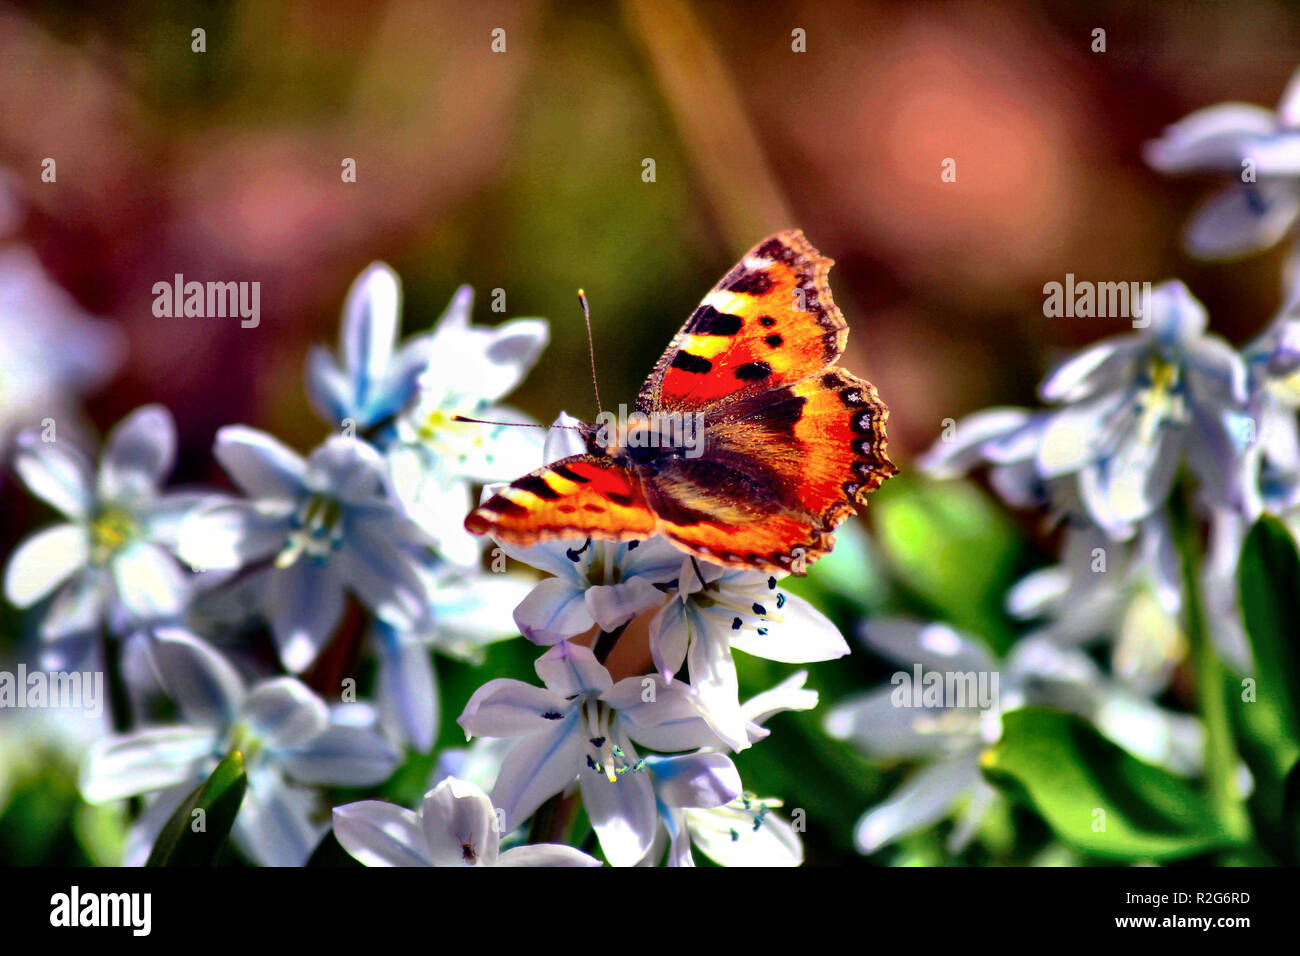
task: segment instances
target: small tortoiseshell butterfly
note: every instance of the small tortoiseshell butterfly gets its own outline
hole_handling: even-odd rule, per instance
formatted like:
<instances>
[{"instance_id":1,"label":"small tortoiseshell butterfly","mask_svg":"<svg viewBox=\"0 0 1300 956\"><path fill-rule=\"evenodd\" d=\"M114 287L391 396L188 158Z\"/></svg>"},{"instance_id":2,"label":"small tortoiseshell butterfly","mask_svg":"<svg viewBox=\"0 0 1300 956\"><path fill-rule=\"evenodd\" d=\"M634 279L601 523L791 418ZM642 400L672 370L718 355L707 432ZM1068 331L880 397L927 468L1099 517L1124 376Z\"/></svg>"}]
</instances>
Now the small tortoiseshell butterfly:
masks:
<instances>
[{"instance_id":1,"label":"small tortoiseshell butterfly","mask_svg":"<svg viewBox=\"0 0 1300 956\"><path fill-rule=\"evenodd\" d=\"M795 572L833 547L832 530L896 470L886 454L885 426L888 410L871 384L834 365L844 349L849 329L826 284L832 260L821 256L799 230L780 232L753 248L703 300L655 366L635 403L642 430L683 415L702 425L703 445L687 447L680 432L666 441L650 441L633 426L616 440L595 425L580 426L587 450L517 479L468 515L466 529L523 546L566 536L621 540L664 535L684 551L716 564Z\"/></svg>"}]
</instances>

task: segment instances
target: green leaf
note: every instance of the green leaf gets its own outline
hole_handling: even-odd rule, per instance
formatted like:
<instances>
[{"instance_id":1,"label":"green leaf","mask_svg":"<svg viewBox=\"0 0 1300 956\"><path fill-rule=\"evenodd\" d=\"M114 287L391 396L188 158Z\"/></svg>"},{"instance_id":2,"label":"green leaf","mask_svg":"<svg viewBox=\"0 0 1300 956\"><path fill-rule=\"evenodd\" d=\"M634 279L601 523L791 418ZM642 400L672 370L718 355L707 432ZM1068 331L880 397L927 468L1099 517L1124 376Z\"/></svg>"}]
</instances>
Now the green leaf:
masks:
<instances>
[{"instance_id":1,"label":"green leaf","mask_svg":"<svg viewBox=\"0 0 1300 956\"><path fill-rule=\"evenodd\" d=\"M1003 610L1004 595L1020 564L1021 546L1018 530L1000 509L973 484L963 481L925 482L898 476L874 494L877 538L901 585L922 600L934 617L989 640L997 654L1005 653L1015 638Z\"/></svg>"},{"instance_id":2,"label":"green leaf","mask_svg":"<svg viewBox=\"0 0 1300 956\"><path fill-rule=\"evenodd\" d=\"M1178 859L1230 845L1230 839L1218 823L1209 800L1191 781L1136 759L1078 717L1042 708L1028 708L1004 714L1002 739L982 757L984 776L1014 799L1028 805L1041 816L1062 843L1080 852L1117 861Z\"/></svg>"},{"instance_id":3,"label":"green leaf","mask_svg":"<svg viewBox=\"0 0 1300 956\"><path fill-rule=\"evenodd\" d=\"M1242 611L1254 665L1252 674L1229 679L1228 698L1239 748L1256 782L1249 802L1263 840L1290 861L1300 853L1300 824L1295 817L1296 781L1300 776L1300 561L1295 542L1287 527L1275 517L1263 516L1253 525L1245 540L1238 571Z\"/></svg>"},{"instance_id":4,"label":"green leaf","mask_svg":"<svg viewBox=\"0 0 1300 956\"><path fill-rule=\"evenodd\" d=\"M1256 688L1259 703L1266 703L1279 723L1278 732L1287 735L1292 742L1300 741L1300 561L1295 542L1285 525L1275 517L1265 516L1257 521L1247 535L1239 566L1239 581L1243 614L1256 670Z\"/></svg>"},{"instance_id":5,"label":"green leaf","mask_svg":"<svg viewBox=\"0 0 1300 956\"><path fill-rule=\"evenodd\" d=\"M207 780L197 788L176 810L161 830L147 861L147 866L193 867L214 865L226 842L247 789L247 780L242 752L234 750L221 761Z\"/></svg>"}]
</instances>

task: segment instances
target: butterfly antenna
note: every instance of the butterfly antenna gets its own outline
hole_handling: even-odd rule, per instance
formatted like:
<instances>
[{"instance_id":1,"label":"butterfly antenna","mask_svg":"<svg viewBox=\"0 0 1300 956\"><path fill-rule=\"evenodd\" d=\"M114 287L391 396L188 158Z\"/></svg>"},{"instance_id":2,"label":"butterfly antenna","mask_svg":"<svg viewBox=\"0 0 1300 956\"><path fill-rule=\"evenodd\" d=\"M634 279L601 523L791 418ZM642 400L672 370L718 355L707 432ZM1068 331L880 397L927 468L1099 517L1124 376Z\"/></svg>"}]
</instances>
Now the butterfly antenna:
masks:
<instances>
[{"instance_id":1,"label":"butterfly antenna","mask_svg":"<svg viewBox=\"0 0 1300 956\"><path fill-rule=\"evenodd\" d=\"M583 309L589 347L590 362L594 391L599 413L603 414L603 407L600 399L596 371L596 366L594 352L594 342L590 318L588 301L583 290L579 288L578 297Z\"/></svg>"},{"instance_id":2,"label":"butterfly antenna","mask_svg":"<svg viewBox=\"0 0 1300 956\"><path fill-rule=\"evenodd\" d=\"M458 422L510 427L563 428L581 430L580 426L572 425L549 425L537 423L513 422L486 420L471 418L457 414L452 416L452 420Z\"/></svg>"}]
</instances>

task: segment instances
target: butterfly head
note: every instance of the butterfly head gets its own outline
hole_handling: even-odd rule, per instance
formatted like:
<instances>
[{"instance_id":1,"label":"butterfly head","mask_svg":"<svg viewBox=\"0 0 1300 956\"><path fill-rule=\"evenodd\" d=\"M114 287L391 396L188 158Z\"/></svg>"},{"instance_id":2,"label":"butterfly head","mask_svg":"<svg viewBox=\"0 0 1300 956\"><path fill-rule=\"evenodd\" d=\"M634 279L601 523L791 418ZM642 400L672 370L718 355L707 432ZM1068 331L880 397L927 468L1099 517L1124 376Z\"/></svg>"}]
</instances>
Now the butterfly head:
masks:
<instances>
[{"instance_id":1,"label":"butterfly head","mask_svg":"<svg viewBox=\"0 0 1300 956\"><path fill-rule=\"evenodd\" d=\"M649 468L668 461L686 458L698 458L703 454L705 433L703 415L687 413L657 413L650 415L637 411L628 414L623 406L618 415L603 411L587 436L589 452L610 457L621 464L636 468Z\"/></svg>"}]
</instances>

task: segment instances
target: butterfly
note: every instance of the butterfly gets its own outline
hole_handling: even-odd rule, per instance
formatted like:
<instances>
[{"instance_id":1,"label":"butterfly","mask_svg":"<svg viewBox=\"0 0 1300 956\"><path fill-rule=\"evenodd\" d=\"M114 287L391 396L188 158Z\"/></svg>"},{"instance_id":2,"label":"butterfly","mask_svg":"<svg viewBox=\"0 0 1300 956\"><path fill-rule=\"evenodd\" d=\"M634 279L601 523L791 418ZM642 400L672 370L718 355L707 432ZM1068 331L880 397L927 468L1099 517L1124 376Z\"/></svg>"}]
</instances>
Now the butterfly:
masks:
<instances>
[{"instance_id":1,"label":"butterfly","mask_svg":"<svg viewBox=\"0 0 1300 956\"><path fill-rule=\"evenodd\" d=\"M707 294L654 367L622 429L584 423L579 427L587 452L558 461L515 480L467 515L466 530L522 546L558 538L639 539L661 534L689 554L719 565L798 573L834 546L832 531L896 470L886 452L887 408L872 385L835 365L845 346L849 327L832 299L827 280L831 264L795 229L761 241Z\"/></svg>"}]
</instances>

